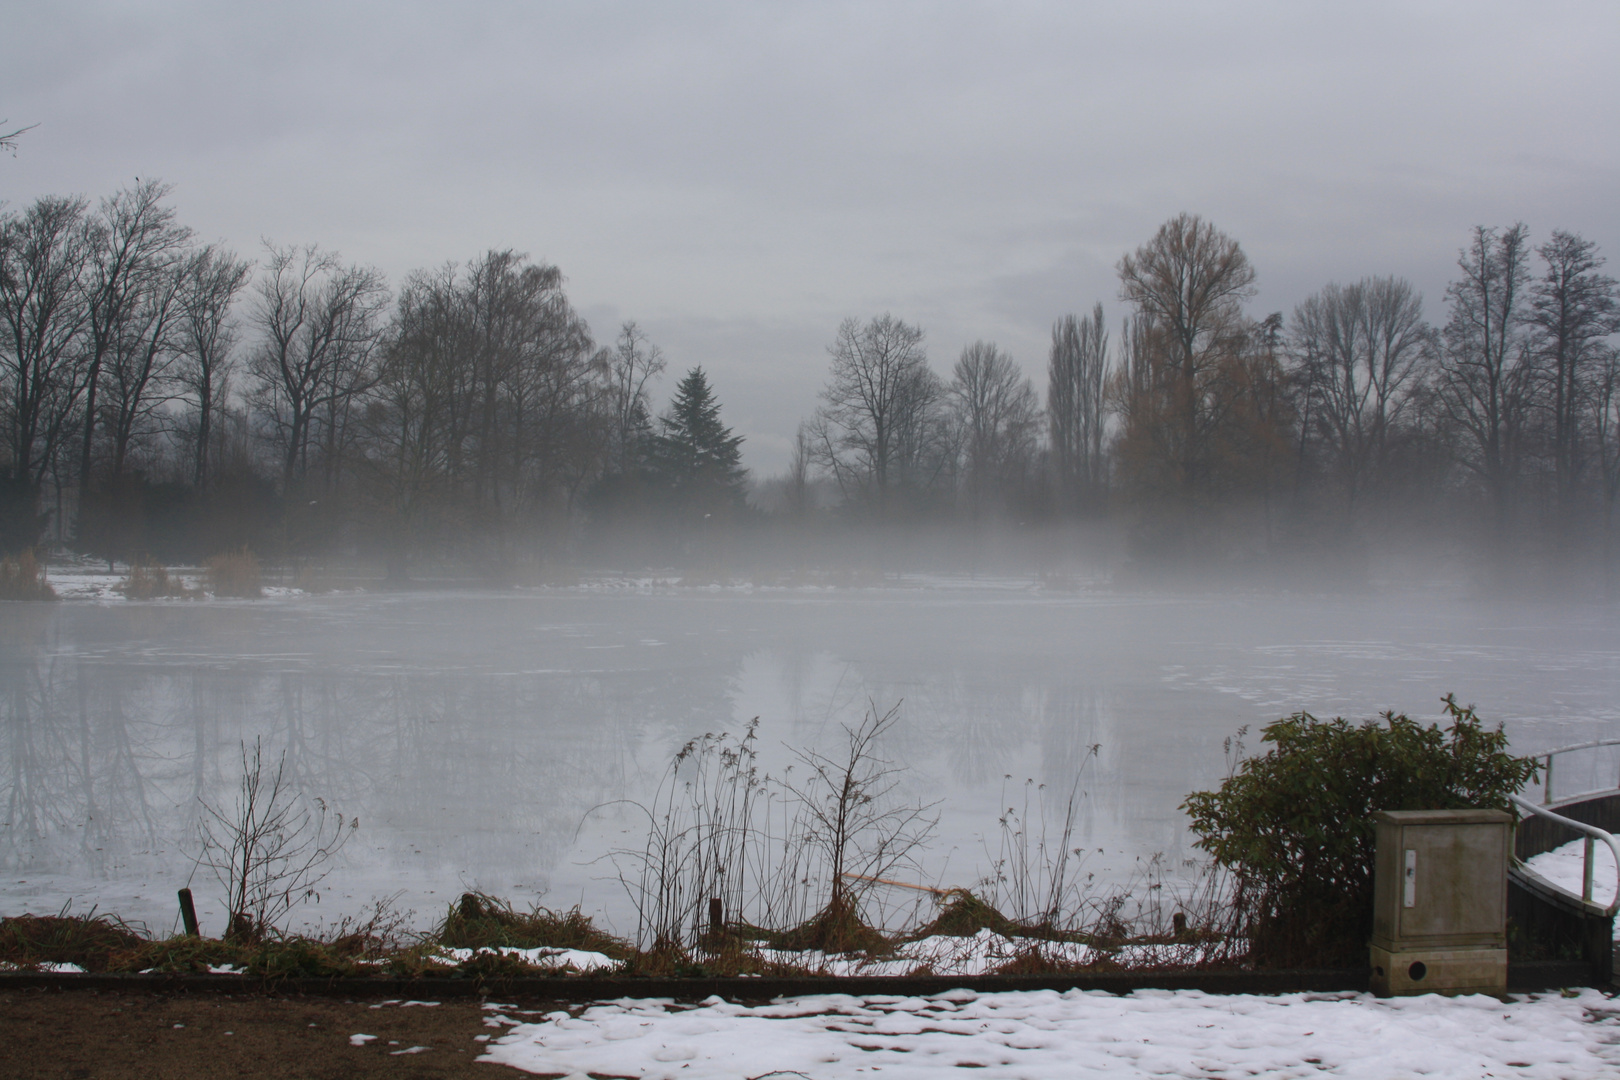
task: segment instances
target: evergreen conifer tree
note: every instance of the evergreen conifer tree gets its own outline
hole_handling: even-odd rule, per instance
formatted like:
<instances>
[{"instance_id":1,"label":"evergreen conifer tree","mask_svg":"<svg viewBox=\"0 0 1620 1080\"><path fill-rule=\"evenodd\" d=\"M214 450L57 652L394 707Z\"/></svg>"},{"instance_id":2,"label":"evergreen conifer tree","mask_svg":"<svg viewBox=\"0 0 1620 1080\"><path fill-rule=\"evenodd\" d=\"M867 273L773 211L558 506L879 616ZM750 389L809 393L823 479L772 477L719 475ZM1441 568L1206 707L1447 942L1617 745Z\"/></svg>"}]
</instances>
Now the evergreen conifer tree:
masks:
<instances>
[{"instance_id":1,"label":"evergreen conifer tree","mask_svg":"<svg viewBox=\"0 0 1620 1080\"><path fill-rule=\"evenodd\" d=\"M680 503L703 508L742 504L746 472L740 463L740 446L744 438L735 435L720 421L720 409L701 367L694 367L678 384L673 402L660 420L661 430L654 447L655 467Z\"/></svg>"}]
</instances>

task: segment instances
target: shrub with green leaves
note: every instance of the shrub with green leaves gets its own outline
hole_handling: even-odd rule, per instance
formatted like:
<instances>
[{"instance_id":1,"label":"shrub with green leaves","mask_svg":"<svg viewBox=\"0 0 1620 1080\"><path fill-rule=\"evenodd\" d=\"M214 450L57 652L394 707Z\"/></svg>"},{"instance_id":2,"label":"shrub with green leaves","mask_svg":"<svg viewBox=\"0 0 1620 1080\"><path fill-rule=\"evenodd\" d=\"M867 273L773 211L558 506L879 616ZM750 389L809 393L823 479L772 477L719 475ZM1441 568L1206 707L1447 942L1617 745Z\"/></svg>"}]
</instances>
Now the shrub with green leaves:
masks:
<instances>
[{"instance_id":1,"label":"shrub with green leaves","mask_svg":"<svg viewBox=\"0 0 1620 1080\"><path fill-rule=\"evenodd\" d=\"M1323 721L1303 711L1266 726L1262 739L1272 748L1262 755L1245 759L1218 790L1192 793L1184 804L1199 846L1235 874L1254 961L1266 966L1364 964L1371 927L1375 829L1370 815L1379 810L1488 808L1513 811L1507 797L1537 777L1536 761L1510 754L1502 727L1487 730L1474 712L1448 695L1444 700L1450 727L1426 726L1393 711L1357 726L1341 718Z\"/></svg>"}]
</instances>

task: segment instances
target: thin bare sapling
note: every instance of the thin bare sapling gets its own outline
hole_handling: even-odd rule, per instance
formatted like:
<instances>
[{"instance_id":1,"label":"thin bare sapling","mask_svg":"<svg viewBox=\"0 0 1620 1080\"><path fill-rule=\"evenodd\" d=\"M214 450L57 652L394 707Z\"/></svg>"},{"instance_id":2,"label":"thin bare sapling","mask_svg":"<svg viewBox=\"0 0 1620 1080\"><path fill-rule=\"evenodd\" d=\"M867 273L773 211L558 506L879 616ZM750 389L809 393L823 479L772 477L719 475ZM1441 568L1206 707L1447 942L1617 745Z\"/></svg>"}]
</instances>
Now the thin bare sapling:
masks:
<instances>
[{"instance_id":1,"label":"thin bare sapling","mask_svg":"<svg viewBox=\"0 0 1620 1080\"><path fill-rule=\"evenodd\" d=\"M298 905L319 899L318 888L332 871L334 859L358 826L358 818L346 822L319 798L307 798L295 789L287 773L285 751L269 769L257 738L250 752L244 741L241 747L243 772L234 805L226 809L203 800L200 828L201 852L198 863L207 866L225 891L229 918L225 937L232 940L258 940L281 927L282 920Z\"/></svg>"},{"instance_id":2,"label":"thin bare sapling","mask_svg":"<svg viewBox=\"0 0 1620 1080\"><path fill-rule=\"evenodd\" d=\"M792 944L832 952L871 947L878 939L867 927L865 906L874 889L902 877L916 877L921 872L916 857L937 826L936 803L922 805L900 798L900 769L879 753L879 744L898 722L900 703L881 715L873 704L860 725L846 728L846 749L836 756L806 749L794 752L806 771L802 779L788 785L801 810L791 844L802 846L820 866L827 898L824 906L801 930Z\"/></svg>"}]
</instances>

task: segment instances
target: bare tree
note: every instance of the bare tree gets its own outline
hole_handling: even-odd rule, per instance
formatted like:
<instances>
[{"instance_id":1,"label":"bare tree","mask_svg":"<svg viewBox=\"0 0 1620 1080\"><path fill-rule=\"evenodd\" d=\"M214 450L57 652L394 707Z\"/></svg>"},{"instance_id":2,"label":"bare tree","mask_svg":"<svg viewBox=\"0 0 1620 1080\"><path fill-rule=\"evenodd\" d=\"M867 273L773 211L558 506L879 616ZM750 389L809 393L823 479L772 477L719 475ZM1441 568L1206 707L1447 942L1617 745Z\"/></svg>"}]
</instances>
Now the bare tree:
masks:
<instances>
[{"instance_id":1,"label":"bare tree","mask_svg":"<svg viewBox=\"0 0 1620 1080\"><path fill-rule=\"evenodd\" d=\"M331 457L341 447L354 398L371 386L376 377L373 361L383 332L379 319L388 297L379 270L342 264L336 255L311 246L304 248L267 246L265 273L258 285L253 321L262 338L250 368L259 381L263 407L276 432L281 449L283 486L289 487L307 476L311 447L325 451L328 483L337 464Z\"/></svg>"},{"instance_id":2,"label":"bare tree","mask_svg":"<svg viewBox=\"0 0 1620 1080\"><path fill-rule=\"evenodd\" d=\"M461 269L453 265L409 275L400 294L368 420L373 440L370 463L392 495L391 509L413 533L435 521L447 528L476 524L488 530L535 510L561 490L569 493L601 459L601 396L606 377L604 360L594 351L587 327L567 303L556 267L529 263L521 253L493 250Z\"/></svg>"},{"instance_id":3,"label":"bare tree","mask_svg":"<svg viewBox=\"0 0 1620 1080\"><path fill-rule=\"evenodd\" d=\"M190 239L190 230L176 223L174 211L164 203L172 188L156 180L141 182L102 201L97 215L89 222L90 257L86 277L89 319L88 354L78 474L79 492L89 492L94 458L96 430L100 412L98 398L104 366L138 333L132 322L152 313L141 311L143 305L150 305L153 293L164 294L171 288L172 265Z\"/></svg>"},{"instance_id":4,"label":"bare tree","mask_svg":"<svg viewBox=\"0 0 1620 1080\"><path fill-rule=\"evenodd\" d=\"M930 814L937 804L920 805L899 799L898 767L879 755L879 745L898 721L900 704L880 715L873 706L857 727L844 726L848 744L841 755L804 750L795 752L807 775L790 788L801 806L800 835L794 839L818 854L828 882L828 901L808 927L809 945L832 953L859 945L855 930L861 920L863 898L912 860L936 827L938 819Z\"/></svg>"},{"instance_id":5,"label":"bare tree","mask_svg":"<svg viewBox=\"0 0 1620 1080\"><path fill-rule=\"evenodd\" d=\"M1364 488L1382 478L1393 434L1413 398L1412 393L1434 357L1435 335L1422 318L1422 298L1404 278L1367 278L1347 287L1331 284L1296 307L1289 336L1289 350L1295 367L1296 393L1303 395L1309 430L1301 433L1321 445L1343 490L1347 508L1353 511Z\"/></svg>"},{"instance_id":6,"label":"bare tree","mask_svg":"<svg viewBox=\"0 0 1620 1080\"><path fill-rule=\"evenodd\" d=\"M937 438L939 380L927 367L922 330L885 313L863 325L853 318L844 320L829 351L832 359L829 381L821 394L823 405L813 426L818 442L818 459L833 475L847 499L868 500L881 514L887 512L894 490L903 483L925 478L932 439Z\"/></svg>"},{"instance_id":7,"label":"bare tree","mask_svg":"<svg viewBox=\"0 0 1620 1080\"><path fill-rule=\"evenodd\" d=\"M1049 358L1047 403L1048 429L1059 496L1066 508L1094 502L1107 481L1103 446L1106 416L1105 389L1108 365L1108 337L1100 302L1084 321L1069 314L1053 326L1053 339Z\"/></svg>"},{"instance_id":8,"label":"bare tree","mask_svg":"<svg viewBox=\"0 0 1620 1080\"><path fill-rule=\"evenodd\" d=\"M1478 226L1457 261L1463 276L1447 288L1451 314L1446 328L1438 394L1449 419L1463 434L1469 446L1462 462L1480 478L1493 513L1496 537L1503 538L1507 526L1513 485L1519 465L1519 444L1533 392L1533 363L1524 315L1529 250L1528 231L1522 223L1502 231Z\"/></svg>"},{"instance_id":9,"label":"bare tree","mask_svg":"<svg viewBox=\"0 0 1620 1080\"><path fill-rule=\"evenodd\" d=\"M402 285L383 353L376 392L378 408L370 414L373 462L391 493L391 509L408 531L414 529L426 503L437 497L447 498L462 476L471 437L472 370L465 305L457 283L457 267L449 265L437 269L412 272Z\"/></svg>"},{"instance_id":10,"label":"bare tree","mask_svg":"<svg viewBox=\"0 0 1620 1080\"><path fill-rule=\"evenodd\" d=\"M1531 287L1529 321L1534 328L1536 357L1544 379L1551 382L1553 462L1561 515L1567 525L1586 460L1582 426L1594 379L1599 378L1607 338L1620 330L1620 304L1616 280L1600 272L1605 260L1598 254L1596 244L1569 232L1555 230L1550 240L1536 249L1546 265L1545 275Z\"/></svg>"},{"instance_id":11,"label":"bare tree","mask_svg":"<svg viewBox=\"0 0 1620 1080\"><path fill-rule=\"evenodd\" d=\"M10 471L15 480L27 486L34 497L69 435L71 423L85 389L84 341L89 319L83 286L89 255L83 224L87 204L83 199L47 197L36 200L24 213L0 216L0 322L4 335L0 350L5 372L4 424Z\"/></svg>"},{"instance_id":12,"label":"bare tree","mask_svg":"<svg viewBox=\"0 0 1620 1080\"><path fill-rule=\"evenodd\" d=\"M1615 512L1620 503L1620 351L1606 344L1596 350L1593 381L1586 405L1599 467L1602 503L1606 526L1604 542L1612 548L1615 535ZM1613 567L1613 552L1609 550L1609 563Z\"/></svg>"},{"instance_id":13,"label":"bare tree","mask_svg":"<svg viewBox=\"0 0 1620 1080\"><path fill-rule=\"evenodd\" d=\"M633 320L622 324L610 359L608 399L611 413L612 466L621 476L633 472L642 445L650 435L652 428L647 396L648 384L666 369L666 361L659 347L648 339Z\"/></svg>"},{"instance_id":14,"label":"bare tree","mask_svg":"<svg viewBox=\"0 0 1620 1080\"><path fill-rule=\"evenodd\" d=\"M814 452L814 435L809 423L801 423L796 431L785 483L785 502L788 513L797 520L802 520L810 511L810 486L811 470Z\"/></svg>"},{"instance_id":15,"label":"bare tree","mask_svg":"<svg viewBox=\"0 0 1620 1080\"><path fill-rule=\"evenodd\" d=\"M332 870L332 862L358 825L358 818L347 824L341 816L332 813L321 799L305 800L287 775L285 752L271 770L263 759L262 746L256 741L251 751L242 744L242 777L235 805L226 809L202 803L200 863L209 867L225 891L229 920L227 938L255 940L278 928L278 924L295 906L318 897L318 888Z\"/></svg>"},{"instance_id":16,"label":"bare tree","mask_svg":"<svg viewBox=\"0 0 1620 1080\"><path fill-rule=\"evenodd\" d=\"M127 312L122 333L117 336L103 366L105 427L110 441L109 475L115 480L123 475L134 444L140 437L151 434L156 412L171 399L175 387L170 376L178 351L177 325L181 312L188 257L184 252L166 252L150 264L140 296Z\"/></svg>"},{"instance_id":17,"label":"bare tree","mask_svg":"<svg viewBox=\"0 0 1620 1080\"><path fill-rule=\"evenodd\" d=\"M1038 399L1033 387L1011 357L992 344L980 341L964 348L946 390L960 432L967 499L975 515L989 508L992 501L1026 480L1032 468L1039 421Z\"/></svg>"},{"instance_id":18,"label":"bare tree","mask_svg":"<svg viewBox=\"0 0 1620 1080\"><path fill-rule=\"evenodd\" d=\"M195 429L192 434L193 484L201 488L209 478L211 440L214 436L214 417L220 405L228 398L230 377L234 367L237 332L229 317L233 302L249 279L252 264L215 245L209 245L191 254L186 262L176 338L182 362L177 377L196 410Z\"/></svg>"},{"instance_id":19,"label":"bare tree","mask_svg":"<svg viewBox=\"0 0 1620 1080\"><path fill-rule=\"evenodd\" d=\"M500 388L499 430L491 432L492 446L499 445L501 488L490 487L486 496L490 509L498 511L504 500L516 510L538 515L560 498L562 507L570 506L584 483L598 468L603 450L599 420L601 387L606 360L595 347L587 324L568 302L560 269L552 265L527 263L523 255L505 251L486 273L498 275L503 330L496 338L514 359Z\"/></svg>"},{"instance_id":20,"label":"bare tree","mask_svg":"<svg viewBox=\"0 0 1620 1080\"><path fill-rule=\"evenodd\" d=\"M1156 381L1166 399L1156 422L1170 425L1169 440L1178 487L1187 494L1207 485L1211 468L1212 434L1220 415L1218 385L1221 361L1230 356L1243 333L1241 303L1253 295L1256 274L1237 242L1197 216L1184 213L1161 226L1154 239L1120 261L1121 298L1134 306L1139 316L1148 318L1156 330L1150 339L1163 369Z\"/></svg>"}]
</instances>

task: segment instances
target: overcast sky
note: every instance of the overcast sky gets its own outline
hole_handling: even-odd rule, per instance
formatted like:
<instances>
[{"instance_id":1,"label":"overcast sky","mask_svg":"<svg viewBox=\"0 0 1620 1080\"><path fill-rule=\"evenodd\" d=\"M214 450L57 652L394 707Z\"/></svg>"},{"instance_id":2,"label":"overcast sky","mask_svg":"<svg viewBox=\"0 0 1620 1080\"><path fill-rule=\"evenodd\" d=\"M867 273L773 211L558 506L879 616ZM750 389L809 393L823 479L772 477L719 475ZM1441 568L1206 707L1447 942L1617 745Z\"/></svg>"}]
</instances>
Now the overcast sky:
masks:
<instances>
[{"instance_id":1,"label":"overcast sky","mask_svg":"<svg viewBox=\"0 0 1620 1080\"><path fill-rule=\"evenodd\" d=\"M1285 311L1324 284L1374 274L1403 274L1424 292L1431 321L1443 321L1443 292L1470 227L1526 221L1538 243L1554 228L1575 230L1620 257L1620 3L1571 3L991 4L809 3L47 3L0 0L0 118L37 126L0 165L0 196L14 208L43 193L104 195L140 177L169 180L182 221L251 255L261 240L319 244L390 275L509 246L562 267L570 296L603 342L632 317L670 357L657 405L688 366L704 365L756 471L780 471L795 425L814 408L838 321L888 312L925 327L932 366L945 375L963 346L981 337L1004 346L1042 387L1051 322L1101 299L1118 325L1116 261L1183 209L1203 215L1242 243L1260 274L1252 314Z\"/></svg>"}]
</instances>

